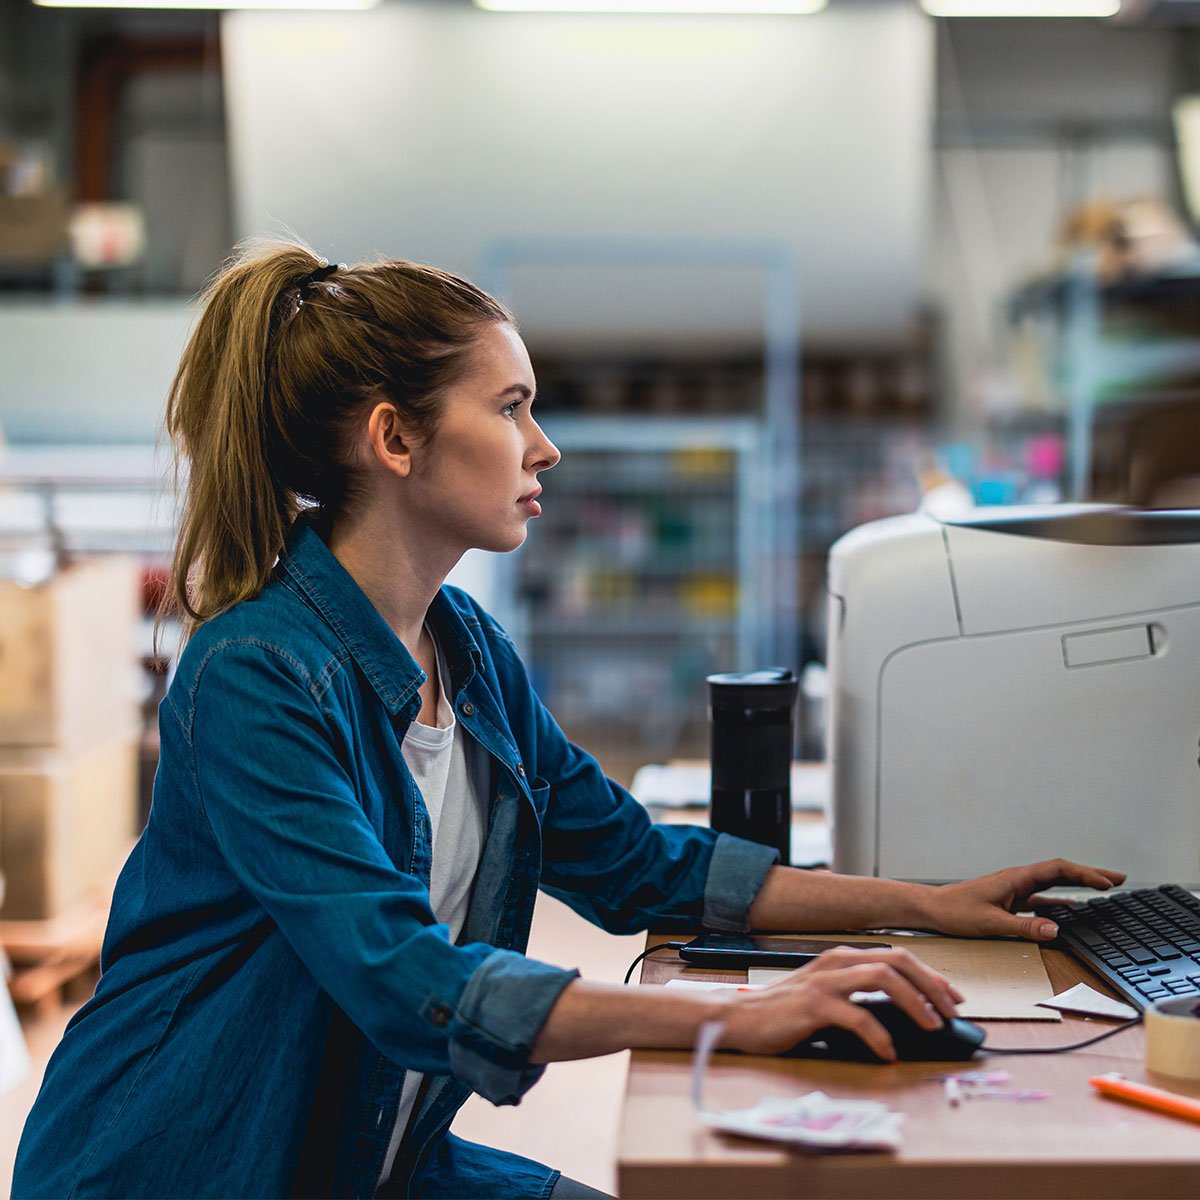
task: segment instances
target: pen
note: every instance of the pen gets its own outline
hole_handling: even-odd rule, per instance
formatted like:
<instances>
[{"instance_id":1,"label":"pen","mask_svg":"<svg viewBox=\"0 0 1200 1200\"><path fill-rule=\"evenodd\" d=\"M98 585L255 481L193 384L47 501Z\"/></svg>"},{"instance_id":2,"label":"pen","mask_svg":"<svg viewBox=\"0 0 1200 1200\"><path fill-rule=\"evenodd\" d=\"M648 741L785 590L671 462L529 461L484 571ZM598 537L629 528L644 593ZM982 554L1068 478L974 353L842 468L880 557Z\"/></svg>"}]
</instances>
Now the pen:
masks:
<instances>
[{"instance_id":1,"label":"pen","mask_svg":"<svg viewBox=\"0 0 1200 1200\"><path fill-rule=\"evenodd\" d=\"M1089 1083L1103 1095L1192 1121L1200 1122L1200 1101L1161 1089L1127 1080L1117 1072L1090 1078Z\"/></svg>"}]
</instances>

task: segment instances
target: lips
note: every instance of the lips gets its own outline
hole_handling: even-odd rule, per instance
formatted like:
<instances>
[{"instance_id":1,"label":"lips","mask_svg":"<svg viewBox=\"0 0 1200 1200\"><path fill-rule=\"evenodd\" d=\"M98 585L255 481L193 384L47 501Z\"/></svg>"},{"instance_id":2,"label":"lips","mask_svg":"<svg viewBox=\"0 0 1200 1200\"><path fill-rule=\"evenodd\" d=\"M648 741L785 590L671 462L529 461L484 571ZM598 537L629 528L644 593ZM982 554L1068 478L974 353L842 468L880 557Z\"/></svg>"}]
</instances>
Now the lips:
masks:
<instances>
[{"instance_id":1,"label":"lips","mask_svg":"<svg viewBox=\"0 0 1200 1200\"><path fill-rule=\"evenodd\" d=\"M540 496L543 488L539 487L531 492L519 498L518 503L526 503L537 500Z\"/></svg>"}]
</instances>

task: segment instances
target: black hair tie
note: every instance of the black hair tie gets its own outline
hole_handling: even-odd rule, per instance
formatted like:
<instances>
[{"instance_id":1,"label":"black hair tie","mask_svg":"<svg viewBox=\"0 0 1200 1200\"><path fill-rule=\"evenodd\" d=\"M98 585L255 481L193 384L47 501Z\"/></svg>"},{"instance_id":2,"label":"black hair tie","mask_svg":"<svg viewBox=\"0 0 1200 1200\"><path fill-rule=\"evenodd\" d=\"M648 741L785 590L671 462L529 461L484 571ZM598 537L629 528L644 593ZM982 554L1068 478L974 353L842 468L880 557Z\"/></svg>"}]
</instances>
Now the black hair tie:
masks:
<instances>
[{"instance_id":1,"label":"black hair tie","mask_svg":"<svg viewBox=\"0 0 1200 1200\"><path fill-rule=\"evenodd\" d=\"M331 263L322 260L322 265L299 281L297 286L303 299L314 285L325 280L340 269L345 269L345 264Z\"/></svg>"}]
</instances>

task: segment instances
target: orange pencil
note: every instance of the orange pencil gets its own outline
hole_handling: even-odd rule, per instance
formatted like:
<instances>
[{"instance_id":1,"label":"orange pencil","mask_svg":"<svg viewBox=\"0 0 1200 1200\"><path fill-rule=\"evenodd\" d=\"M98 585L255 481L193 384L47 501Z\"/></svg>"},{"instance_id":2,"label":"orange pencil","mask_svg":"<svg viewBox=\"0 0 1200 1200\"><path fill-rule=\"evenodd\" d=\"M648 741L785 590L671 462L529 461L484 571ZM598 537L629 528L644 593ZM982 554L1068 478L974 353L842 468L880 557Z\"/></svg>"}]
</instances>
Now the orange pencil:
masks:
<instances>
[{"instance_id":1,"label":"orange pencil","mask_svg":"<svg viewBox=\"0 0 1200 1200\"><path fill-rule=\"evenodd\" d=\"M1120 1100L1196 1122L1200 1122L1200 1101L1161 1089L1127 1080L1117 1072L1091 1078L1088 1083L1107 1097Z\"/></svg>"}]
</instances>

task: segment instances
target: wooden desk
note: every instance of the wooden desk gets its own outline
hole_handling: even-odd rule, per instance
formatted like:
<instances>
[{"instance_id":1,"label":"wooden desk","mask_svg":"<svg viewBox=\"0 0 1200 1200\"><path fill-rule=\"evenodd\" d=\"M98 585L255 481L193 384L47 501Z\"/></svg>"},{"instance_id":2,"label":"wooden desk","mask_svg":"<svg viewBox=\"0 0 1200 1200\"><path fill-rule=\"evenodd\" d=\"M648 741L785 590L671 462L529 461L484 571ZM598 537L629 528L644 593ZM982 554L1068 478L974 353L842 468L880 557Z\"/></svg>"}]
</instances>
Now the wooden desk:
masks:
<instances>
[{"instance_id":1,"label":"wooden desk","mask_svg":"<svg viewBox=\"0 0 1200 1200\"><path fill-rule=\"evenodd\" d=\"M926 1080L931 1073L964 1066L909 1063L882 1066L716 1054L709 1068L706 1102L712 1108L745 1108L768 1096L791 1096L818 1089L835 1096L879 1099L906 1115L903 1147L896 1153L821 1155L708 1131L696 1121L689 1099L691 1056L683 1051L633 1053L618 1141L618 1191L621 1198L784 1197L1006 1200L1016 1197L1095 1200L1112 1197L1200 1197L1200 1126L1099 1097L1086 1083L1092 1075L1111 1070L1200 1098L1200 1089L1145 1072L1140 1025L1086 1050L1054 1056L992 1056L978 1064L1010 1071L1014 1088L1045 1089L1051 1096L1045 1102L967 1101L953 1109L946 1104L940 1084ZM987 1039L998 1045L1070 1044L1111 1027L1111 1022L1067 1018L1060 1024L989 1022ZM740 981L745 973L697 970L665 951L643 963L643 984L660 984L672 977ZM1041 951L1055 992L1082 980L1106 991L1087 970L1061 951ZM651 935L648 945L672 939Z\"/></svg>"}]
</instances>

